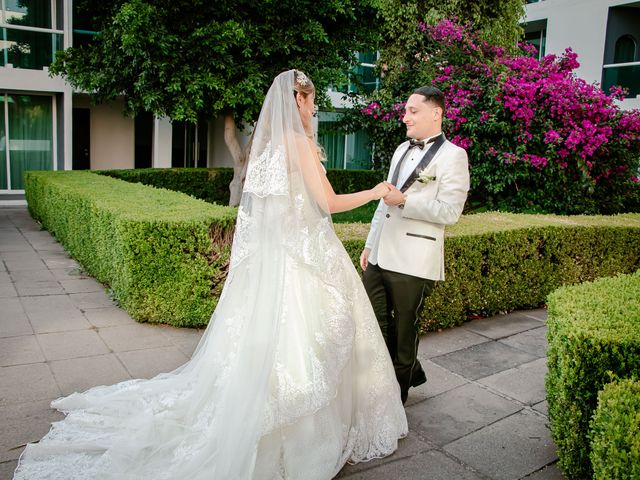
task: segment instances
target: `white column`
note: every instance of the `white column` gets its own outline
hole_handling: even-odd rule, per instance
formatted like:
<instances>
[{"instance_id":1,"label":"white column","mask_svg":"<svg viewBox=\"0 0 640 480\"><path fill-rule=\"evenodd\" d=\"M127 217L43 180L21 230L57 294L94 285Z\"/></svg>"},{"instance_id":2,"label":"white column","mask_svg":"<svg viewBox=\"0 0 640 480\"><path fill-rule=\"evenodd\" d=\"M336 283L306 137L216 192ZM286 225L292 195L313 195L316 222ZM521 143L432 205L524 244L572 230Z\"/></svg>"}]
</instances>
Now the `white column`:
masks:
<instances>
[{"instance_id":1,"label":"white column","mask_svg":"<svg viewBox=\"0 0 640 480\"><path fill-rule=\"evenodd\" d=\"M172 132L172 125L168 117L164 117L162 118L154 118L152 157L152 164L153 168L171 168Z\"/></svg>"}]
</instances>

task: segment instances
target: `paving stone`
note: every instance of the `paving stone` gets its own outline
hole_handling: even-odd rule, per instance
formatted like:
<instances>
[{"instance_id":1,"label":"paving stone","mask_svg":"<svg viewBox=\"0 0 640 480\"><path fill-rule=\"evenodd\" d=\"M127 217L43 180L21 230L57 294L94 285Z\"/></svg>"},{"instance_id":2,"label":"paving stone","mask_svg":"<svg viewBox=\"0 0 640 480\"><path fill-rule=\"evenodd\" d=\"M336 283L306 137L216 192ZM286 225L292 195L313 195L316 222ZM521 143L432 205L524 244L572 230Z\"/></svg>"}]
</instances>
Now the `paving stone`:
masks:
<instances>
[{"instance_id":1,"label":"paving stone","mask_svg":"<svg viewBox=\"0 0 640 480\"><path fill-rule=\"evenodd\" d=\"M428 379L427 383L421 385L415 388L409 389L409 396L405 405L409 406L424 400L438 395L444 392L460 386L468 382L468 381L430 361L425 359L420 359L422 365Z\"/></svg>"},{"instance_id":2,"label":"paving stone","mask_svg":"<svg viewBox=\"0 0 640 480\"><path fill-rule=\"evenodd\" d=\"M83 310L98 308L111 307L116 305L114 303L105 292L91 292L89 293L78 293L70 294L69 296L72 302L79 308Z\"/></svg>"},{"instance_id":3,"label":"paving stone","mask_svg":"<svg viewBox=\"0 0 640 480\"><path fill-rule=\"evenodd\" d=\"M419 432L422 437L438 445L444 445L520 410L521 406L492 393L474 384L467 384L406 408L407 415L411 428Z\"/></svg>"},{"instance_id":4,"label":"paving stone","mask_svg":"<svg viewBox=\"0 0 640 480\"><path fill-rule=\"evenodd\" d=\"M99 328L122 325L128 325L135 324L135 321L129 316L127 312L118 307L108 307L104 308L99 308L86 310L84 313L85 316L92 325Z\"/></svg>"},{"instance_id":5,"label":"paving stone","mask_svg":"<svg viewBox=\"0 0 640 480\"><path fill-rule=\"evenodd\" d=\"M48 432L52 422L62 419L63 415L50 407L50 400L22 403L15 405L0 407L0 417L2 421L0 425L0 462L18 459L24 444L36 442ZM8 478L0 476L0 478Z\"/></svg>"},{"instance_id":6,"label":"paving stone","mask_svg":"<svg viewBox=\"0 0 640 480\"><path fill-rule=\"evenodd\" d=\"M0 298L0 337L8 337L32 334L33 330L24 310L22 304L18 298Z\"/></svg>"},{"instance_id":7,"label":"paving stone","mask_svg":"<svg viewBox=\"0 0 640 480\"><path fill-rule=\"evenodd\" d=\"M173 346L168 347L163 347L120 352L117 355L133 378L151 378L160 373L170 372L187 362L190 358Z\"/></svg>"},{"instance_id":8,"label":"paving stone","mask_svg":"<svg viewBox=\"0 0 640 480\"><path fill-rule=\"evenodd\" d=\"M14 283L13 282L9 274L4 265L4 262L0 261L0 285L10 284Z\"/></svg>"},{"instance_id":9,"label":"paving stone","mask_svg":"<svg viewBox=\"0 0 640 480\"><path fill-rule=\"evenodd\" d=\"M81 392L98 385L111 385L131 378L116 356L112 354L103 355L50 362L51 369L63 395L65 396L75 392Z\"/></svg>"},{"instance_id":10,"label":"paving stone","mask_svg":"<svg viewBox=\"0 0 640 480\"><path fill-rule=\"evenodd\" d=\"M42 333L56 332L73 330L88 329L91 325L82 314L82 313L71 301L67 295L51 295L47 296L22 297L20 300L35 332Z\"/></svg>"},{"instance_id":11,"label":"paving stone","mask_svg":"<svg viewBox=\"0 0 640 480\"><path fill-rule=\"evenodd\" d=\"M347 477L356 473L378 467L386 463L393 462L399 460L406 459L420 453L432 450L434 446L420 438L418 434L410 430L407 437L398 441L398 448L393 454L381 459L377 459L352 465L346 465L335 478L337 479Z\"/></svg>"},{"instance_id":12,"label":"paving stone","mask_svg":"<svg viewBox=\"0 0 640 480\"><path fill-rule=\"evenodd\" d=\"M33 252L33 248L24 238L20 236L21 237L8 238L4 240L0 240L0 255L6 255L8 256L16 253L29 252Z\"/></svg>"},{"instance_id":13,"label":"paving stone","mask_svg":"<svg viewBox=\"0 0 640 480\"><path fill-rule=\"evenodd\" d=\"M547 370L547 362L545 357L532 362L520 365L514 368L478 380L479 382L511 397L523 403L530 405L543 401L545 398L545 377Z\"/></svg>"},{"instance_id":14,"label":"paving stone","mask_svg":"<svg viewBox=\"0 0 640 480\"><path fill-rule=\"evenodd\" d=\"M40 334L36 336L46 359L50 361L90 356L110 353L109 349L100 337L95 330L76 330L64 332Z\"/></svg>"},{"instance_id":15,"label":"paving stone","mask_svg":"<svg viewBox=\"0 0 640 480\"><path fill-rule=\"evenodd\" d=\"M46 266L42 260L35 255L33 251L17 251L9 254L3 253L2 257L9 272L28 270L46 270Z\"/></svg>"},{"instance_id":16,"label":"paving stone","mask_svg":"<svg viewBox=\"0 0 640 480\"><path fill-rule=\"evenodd\" d=\"M51 268L50 271L56 280L60 281L63 280L74 280L92 278L85 274L81 267L67 267L65 268Z\"/></svg>"},{"instance_id":17,"label":"paving stone","mask_svg":"<svg viewBox=\"0 0 640 480\"><path fill-rule=\"evenodd\" d=\"M523 480L562 480L565 478L562 473L556 462L554 464L544 467L540 470L529 475L523 478Z\"/></svg>"},{"instance_id":18,"label":"paving stone","mask_svg":"<svg viewBox=\"0 0 640 480\"><path fill-rule=\"evenodd\" d=\"M52 252L56 254L54 257L44 258L42 259L49 269L59 268L79 268L80 266L77 261L63 254Z\"/></svg>"},{"instance_id":19,"label":"paving stone","mask_svg":"<svg viewBox=\"0 0 640 480\"><path fill-rule=\"evenodd\" d=\"M421 337L419 345L418 354L423 357L429 358L441 355L462 349L474 345L490 341L485 337L477 334L470 331L464 330L458 328L445 330L438 332L433 332Z\"/></svg>"},{"instance_id":20,"label":"paving stone","mask_svg":"<svg viewBox=\"0 0 640 480\"><path fill-rule=\"evenodd\" d=\"M11 277L13 282L20 283L40 282L45 281L56 281L56 279L50 271L46 269L40 269L36 270L22 270L11 272Z\"/></svg>"},{"instance_id":21,"label":"paving stone","mask_svg":"<svg viewBox=\"0 0 640 480\"><path fill-rule=\"evenodd\" d=\"M48 366L43 363L34 363L34 364L0 367L0 406L10 405L47 399L57 398L60 394L59 390Z\"/></svg>"},{"instance_id":22,"label":"paving stone","mask_svg":"<svg viewBox=\"0 0 640 480\"><path fill-rule=\"evenodd\" d=\"M351 475L340 477L346 480L378 480L401 479L456 480L480 480L480 477L468 469L451 459L441 452L432 450L415 455L406 460L386 463L378 467L370 469Z\"/></svg>"},{"instance_id":23,"label":"paving stone","mask_svg":"<svg viewBox=\"0 0 640 480\"><path fill-rule=\"evenodd\" d=\"M162 347L172 345L171 341L164 335L155 329L153 325L148 325L135 323L130 325L117 326L102 328L98 331L100 336L105 342L109 348L116 352Z\"/></svg>"},{"instance_id":24,"label":"paving stone","mask_svg":"<svg viewBox=\"0 0 640 480\"><path fill-rule=\"evenodd\" d=\"M523 313L528 316L536 319L542 322L546 322L548 314L547 310L544 308L538 308L540 309L535 309L524 311Z\"/></svg>"},{"instance_id":25,"label":"paving stone","mask_svg":"<svg viewBox=\"0 0 640 480\"><path fill-rule=\"evenodd\" d=\"M534 405L533 406L534 409L548 417L548 404L546 400L543 401Z\"/></svg>"},{"instance_id":26,"label":"paving stone","mask_svg":"<svg viewBox=\"0 0 640 480\"><path fill-rule=\"evenodd\" d=\"M197 346L200 340L200 336L192 336L194 337L175 338L171 339L172 344L176 346L182 352L189 357L191 357Z\"/></svg>"},{"instance_id":27,"label":"paving stone","mask_svg":"<svg viewBox=\"0 0 640 480\"><path fill-rule=\"evenodd\" d=\"M95 280L90 278L83 278L85 279L61 280L59 282L67 293L81 293L100 292L106 295L105 288L104 286Z\"/></svg>"},{"instance_id":28,"label":"paving stone","mask_svg":"<svg viewBox=\"0 0 640 480\"><path fill-rule=\"evenodd\" d=\"M17 466L17 460L13 460L9 461L0 463L0 479L12 480L14 471Z\"/></svg>"},{"instance_id":29,"label":"paving stone","mask_svg":"<svg viewBox=\"0 0 640 480\"><path fill-rule=\"evenodd\" d=\"M13 284L6 284L0 283L0 298L4 298L17 297L18 295L15 288Z\"/></svg>"},{"instance_id":30,"label":"paving stone","mask_svg":"<svg viewBox=\"0 0 640 480\"><path fill-rule=\"evenodd\" d=\"M432 358L433 362L468 379L474 380L488 376L537 359L533 355L497 342L488 342L450 353L440 356Z\"/></svg>"},{"instance_id":31,"label":"paving stone","mask_svg":"<svg viewBox=\"0 0 640 480\"><path fill-rule=\"evenodd\" d=\"M467 464L493 479L500 480L520 479L524 476L536 471L556 460L555 448L543 418L530 412L522 411L445 446L445 450Z\"/></svg>"},{"instance_id":32,"label":"paving stone","mask_svg":"<svg viewBox=\"0 0 640 480\"><path fill-rule=\"evenodd\" d=\"M17 336L6 338L0 338L0 366L5 366L18 365L41 362L45 360L39 345L36 339L33 335L28 335L24 336Z\"/></svg>"},{"instance_id":33,"label":"paving stone","mask_svg":"<svg viewBox=\"0 0 640 480\"><path fill-rule=\"evenodd\" d=\"M498 341L510 346L527 352L541 358L546 356L547 344L546 334L548 329L544 325L543 327L537 328L501 339Z\"/></svg>"},{"instance_id":34,"label":"paving stone","mask_svg":"<svg viewBox=\"0 0 640 480\"><path fill-rule=\"evenodd\" d=\"M31 296L35 296L58 295L66 293L60 284L56 280L51 281L47 280L46 281L16 282L15 285L16 289L20 297Z\"/></svg>"},{"instance_id":35,"label":"paving stone","mask_svg":"<svg viewBox=\"0 0 640 480\"><path fill-rule=\"evenodd\" d=\"M541 327L540 321L520 312L514 312L509 314L500 316L475 320L463 324L462 328L493 339L497 339L507 337L531 329Z\"/></svg>"}]
</instances>

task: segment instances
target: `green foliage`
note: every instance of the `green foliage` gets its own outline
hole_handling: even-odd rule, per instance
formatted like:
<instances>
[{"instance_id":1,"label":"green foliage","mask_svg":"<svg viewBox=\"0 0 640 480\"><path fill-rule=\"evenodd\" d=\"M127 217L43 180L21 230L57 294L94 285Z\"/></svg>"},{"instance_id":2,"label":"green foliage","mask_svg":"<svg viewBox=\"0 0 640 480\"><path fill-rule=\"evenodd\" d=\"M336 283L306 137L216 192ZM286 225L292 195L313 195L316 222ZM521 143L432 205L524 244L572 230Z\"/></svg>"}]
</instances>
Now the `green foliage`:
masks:
<instances>
[{"instance_id":1,"label":"green foliage","mask_svg":"<svg viewBox=\"0 0 640 480\"><path fill-rule=\"evenodd\" d=\"M105 176L82 171L42 172L25 173L25 190L30 212L93 277L110 287L113 298L137 321L164 322L177 326L200 326L206 324L217 302L226 274L230 240L236 209L208 204L178 193L125 182Z\"/></svg>"},{"instance_id":2,"label":"green foliage","mask_svg":"<svg viewBox=\"0 0 640 480\"><path fill-rule=\"evenodd\" d=\"M184 193L201 200L212 203L227 205L229 201L229 184L233 176L233 170L229 168L150 168L146 169L129 169L98 171L98 173L134 183L138 182L142 184Z\"/></svg>"},{"instance_id":3,"label":"green foliage","mask_svg":"<svg viewBox=\"0 0 640 480\"><path fill-rule=\"evenodd\" d=\"M547 295L562 285L579 283L620 273L632 272L640 268L640 214L628 214L609 217L601 216L571 216L531 215L489 212L480 214L462 216L458 224L447 228L445 243L445 281L437 283L422 312L421 332L459 326L471 315L489 316L518 309L537 307L544 304ZM336 224L335 229L356 266L370 225L354 224Z\"/></svg>"},{"instance_id":4,"label":"green foliage","mask_svg":"<svg viewBox=\"0 0 640 480\"><path fill-rule=\"evenodd\" d=\"M593 480L623 480L640 478L640 382L628 379L605 385L604 389L598 393L598 405L591 422L591 452L590 457L594 473Z\"/></svg>"},{"instance_id":5,"label":"green foliage","mask_svg":"<svg viewBox=\"0 0 640 480\"><path fill-rule=\"evenodd\" d=\"M99 171L98 173L134 183L138 182L143 184L175 191L181 192L210 203L228 204L229 198L229 184L233 175L233 170L229 168L151 168L147 169L128 169ZM368 189L380 182L383 178L383 173L377 171L331 169L327 171L327 175L336 193L350 193ZM371 215L362 221L370 222L373 210L368 206L365 211L371 211Z\"/></svg>"},{"instance_id":6,"label":"green foliage","mask_svg":"<svg viewBox=\"0 0 640 480\"><path fill-rule=\"evenodd\" d=\"M310 74L321 96L329 83L338 84L355 61L355 52L375 50L378 37L377 23L361 19L375 17L375 11L368 0L224 1L191 0L113 1L83 2L86 16L93 17L100 32L89 44L63 51L49 69L52 74L61 74L77 89L90 93L97 103L124 96L129 114L145 111L179 120L195 122L199 115L214 117L231 111L237 122L252 122L257 118L264 96L273 78L283 70L296 67Z\"/></svg>"},{"instance_id":7,"label":"green foliage","mask_svg":"<svg viewBox=\"0 0 640 480\"><path fill-rule=\"evenodd\" d=\"M561 288L550 295L548 301L548 372L546 380L547 398L553 438L558 450L559 463L567 478L579 480L591 478L592 470L590 461L589 424L597 405L598 393L613 378L628 378L640 373L640 270L633 274L607 278L577 286ZM607 262L607 258L594 255L594 263ZM607 414L602 413L596 425L599 429ZM598 439L598 456L602 451L602 445ZM606 245L610 238L603 238L602 242ZM585 251L584 256L591 256L592 252Z\"/></svg>"}]
</instances>

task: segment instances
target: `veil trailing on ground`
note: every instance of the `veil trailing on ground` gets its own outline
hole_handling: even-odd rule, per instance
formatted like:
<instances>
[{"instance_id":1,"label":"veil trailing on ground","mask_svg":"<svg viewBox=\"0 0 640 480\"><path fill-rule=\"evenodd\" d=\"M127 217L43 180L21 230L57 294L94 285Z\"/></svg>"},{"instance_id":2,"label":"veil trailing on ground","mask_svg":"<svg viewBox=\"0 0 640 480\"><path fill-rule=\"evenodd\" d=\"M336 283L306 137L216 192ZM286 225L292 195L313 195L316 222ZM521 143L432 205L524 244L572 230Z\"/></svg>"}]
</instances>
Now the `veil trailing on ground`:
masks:
<instances>
[{"instance_id":1,"label":"veil trailing on ground","mask_svg":"<svg viewBox=\"0 0 640 480\"><path fill-rule=\"evenodd\" d=\"M190 361L172 372L149 379L130 380L111 386L101 386L56 400L51 405L67 414L38 444L29 444L21 456L15 479L37 479L216 479L235 480L293 478L325 479L336 474L346 460L362 461L392 453L407 427L394 374L368 301L350 260L333 231L322 184L323 180L315 143L308 138L299 115L293 89L296 71L287 71L275 79L267 95L255 130L236 226L228 276L217 307Z\"/></svg>"}]
</instances>

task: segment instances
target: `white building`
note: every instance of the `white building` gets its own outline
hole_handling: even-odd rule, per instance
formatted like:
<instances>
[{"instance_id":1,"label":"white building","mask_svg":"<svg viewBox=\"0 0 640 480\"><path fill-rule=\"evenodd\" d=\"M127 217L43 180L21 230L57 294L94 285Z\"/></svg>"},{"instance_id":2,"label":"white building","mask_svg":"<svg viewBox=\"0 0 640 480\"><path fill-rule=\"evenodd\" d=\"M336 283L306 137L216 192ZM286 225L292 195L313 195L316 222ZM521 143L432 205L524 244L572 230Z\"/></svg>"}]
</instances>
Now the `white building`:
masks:
<instances>
[{"instance_id":1,"label":"white building","mask_svg":"<svg viewBox=\"0 0 640 480\"><path fill-rule=\"evenodd\" d=\"M621 85L629 89L629 94L621 104L624 109L640 108L640 1L607 0L527 0L525 20L524 26L527 39L538 46L541 54L561 54L567 47L571 47L578 55L580 66L575 73L589 83L598 82L606 92L613 85Z\"/></svg>"}]
</instances>

